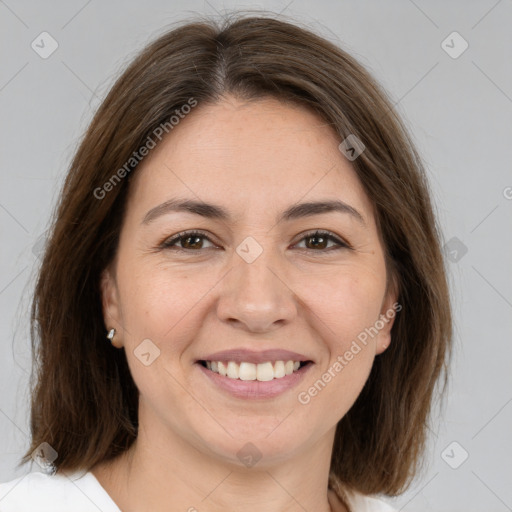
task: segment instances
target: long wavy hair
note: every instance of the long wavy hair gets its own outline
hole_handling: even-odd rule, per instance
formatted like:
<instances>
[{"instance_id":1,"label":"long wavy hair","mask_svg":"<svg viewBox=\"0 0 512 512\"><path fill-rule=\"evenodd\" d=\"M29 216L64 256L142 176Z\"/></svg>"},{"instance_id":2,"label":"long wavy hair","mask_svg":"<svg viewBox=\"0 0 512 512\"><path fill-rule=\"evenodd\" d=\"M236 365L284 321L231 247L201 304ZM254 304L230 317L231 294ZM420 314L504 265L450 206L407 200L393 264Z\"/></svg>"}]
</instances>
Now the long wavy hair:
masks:
<instances>
[{"instance_id":1,"label":"long wavy hair","mask_svg":"<svg viewBox=\"0 0 512 512\"><path fill-rule=\"evenodd\" d=\"M143 49L119 77L97 111L74 156L56 208L33 299L31 318L31 332L34 361L31 383L31 444L19 465L29 461L34 450L45 441L57 451L56 470L89 470L97 463L112 459L130 447L138 433L138 391L130 373L124 351L115 349L106 341L100 294L100 275L116 254L130 180L138 166L131 158L153 132L193 97L199 104L213 104L228 93L244 100L271 97L312 109L344 140L350 133L357 136L367 148L352 164L373 205L389 271L396 277L402 310L395 319L390 348L376 358L368 380L353 406L337 425L330 470L331 479L363 493L399 494L407 488L420 463L438 382L446 384L452 334L451 309L439 228L434 214L424 167L409 135L386 93L357 61L338 46L295 23L263 15L245 16L235 13L218 22L202 18L189 20L163 34ZM129 177L117 181L107 194L97 192L123 167Z\"/></svg>"}]
</instances>

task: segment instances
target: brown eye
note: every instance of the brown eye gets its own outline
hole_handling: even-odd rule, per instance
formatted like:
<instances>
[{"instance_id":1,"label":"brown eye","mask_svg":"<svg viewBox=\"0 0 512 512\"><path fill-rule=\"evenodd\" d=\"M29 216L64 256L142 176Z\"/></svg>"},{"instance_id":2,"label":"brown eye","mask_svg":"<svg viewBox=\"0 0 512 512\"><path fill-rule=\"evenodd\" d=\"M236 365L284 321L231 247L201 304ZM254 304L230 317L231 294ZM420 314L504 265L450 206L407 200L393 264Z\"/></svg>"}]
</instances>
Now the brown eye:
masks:
<instances>
[{"instance_id":1,"label":"brown eye","mask_svg":"<svg viewBox=\"0 0 512 512\"><path fill-rule=\"evenodd\" d=\"M315 232L306 234L299 243L305 241L306 250L309 250L319 252L326 251L330 249L348 248L348 245L329 232L321 231L315 231ZM335 246L328 247L328 242L334 242Z\"/></svg>"},{"instance_id":2,"label":"brown eye","mask_svg":"<svg viewBox=\"0 0 512 512\"><path fill-rule=\"evenodd\" d=\"M311 235L305 239L310 241L313 240L313 243L309 245L306 243L307 248L311 248L315 249L317 248L324 249L327 247L328 239L327 237L320 235Z\"/></svg>"},{"instance_id":3,"label":"brown eye","mask_svg":"<svg viewBox=\"0 0 512 512\"><path fill-rule=\"evenodd\" d=\"M203 245L205 240L211 243L211 242L207 236L200 232L183 232L163 242L161 245L162 248L187 251L197 251L205 248ZM177 245L179 243L181 247Z\"/></svg>"},{"instance_id":4,"label":"brown eye","mask_svg":"<svg viewBox=\"0 0 512 512\"><path fill-rule=\"evenodd\" d=\"M181 239L182 247L188 249L194 249L201 248L200 245L202 245L202 237L198 235L192 235L194 236L190 236L182 238Z\"/></svg>"},{"instance_id":5,"label":"brown eye","mask_svg":"<svg viewBox=\"0 0 512 512\"><path fill-rule=\"evenodd\" d=\"M182 232L163 242L160 247L166 249L177 251L199 252L203 249L211 248L215 246L207 236L201 232L194 231L192 232ZM350 248L348 244L344 242L330 232L322 231L317 231L306 234L298 243L305 242L304 250L321 253L344 248ZM204 247L205 240L213 246L211 247Z\"/></svg>"}]
</instances>

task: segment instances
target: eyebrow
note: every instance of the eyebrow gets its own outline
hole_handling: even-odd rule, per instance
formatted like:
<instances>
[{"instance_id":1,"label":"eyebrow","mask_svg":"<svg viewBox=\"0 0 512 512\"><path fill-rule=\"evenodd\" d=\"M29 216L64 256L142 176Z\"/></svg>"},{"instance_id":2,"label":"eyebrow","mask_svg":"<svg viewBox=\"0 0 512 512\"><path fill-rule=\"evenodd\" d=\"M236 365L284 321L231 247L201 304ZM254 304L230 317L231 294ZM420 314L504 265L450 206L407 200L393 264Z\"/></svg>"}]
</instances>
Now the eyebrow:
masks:
<instances>
[{"instance_id":1,"label":"eyebrow","mask_svg":"<svg viewBox=\"0 0 512 512\"><path fill-rule=\"evenodd\" d=\"M219 205L194 200L173 198L149 210L142 221L143 224L148 224L157 218L165 214L173 212L189 212L206 218L228 222L232 219L228 210ZM356 209L340 200L323 200L325 201L306 202L293 205L288 208L278 216L276 222L287 221L325 213L338 212L349 215L366 227L366 223L364 218Z\"/></svg>"}]
</instances>

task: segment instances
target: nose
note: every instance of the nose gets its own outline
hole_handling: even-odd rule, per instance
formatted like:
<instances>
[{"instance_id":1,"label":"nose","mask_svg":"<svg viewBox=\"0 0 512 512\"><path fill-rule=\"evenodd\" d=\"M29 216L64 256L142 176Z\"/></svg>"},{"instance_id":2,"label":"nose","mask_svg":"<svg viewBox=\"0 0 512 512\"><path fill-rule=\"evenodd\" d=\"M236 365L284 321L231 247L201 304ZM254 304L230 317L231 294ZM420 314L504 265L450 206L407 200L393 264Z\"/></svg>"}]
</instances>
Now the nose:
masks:
<instances>
[{"instance_id":1,"label":"nose","mask_svg":"<svg viewBox=\"0 0 512 512\"><path fill-rule=\"evenodd\" d=\"M223 280L217 308L217 315L222 321L230 323L235 327L256 333L270 332L291 322L297 316L297 302L293 291L284 274L274 260L266 256L269 251L264 251L253 263L248 263L242 260L234 265L232 269Z\"/></svg>"}]
</instances>

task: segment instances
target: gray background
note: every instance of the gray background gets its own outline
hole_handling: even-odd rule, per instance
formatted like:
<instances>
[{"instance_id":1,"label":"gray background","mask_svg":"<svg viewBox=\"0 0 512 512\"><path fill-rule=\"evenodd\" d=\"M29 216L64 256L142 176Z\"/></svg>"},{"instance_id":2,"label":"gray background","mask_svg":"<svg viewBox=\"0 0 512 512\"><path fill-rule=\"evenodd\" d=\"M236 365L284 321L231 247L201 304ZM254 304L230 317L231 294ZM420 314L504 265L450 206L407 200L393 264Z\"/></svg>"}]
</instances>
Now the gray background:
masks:
<instances>
[{"instance_id":1,"label":"gray background","mask_svg":"<svg viewBox=\"0 0 512 512\"><path fill-rule=\"evenodd\" d=\"M424 470L407 493L389 502L402 511L512 512L512 444L510 440L512 417L512 274L510 267L512 260L512 121L512 1L365 1L304 0L268 1L250 4L215 1L60 1L48 2L0 0L0 28L2 63L0 70L1 154L0 220L1 232L0 277L0 391L0 482L40 469L36 466L14 469L28 442L28 382L31 363L27 323L30 294L39 261L37 252L69 161L92 114L120 70L141 47L170 24L194 13L213 14L234 8L271 10L306 24L357 57L389 91L408 124L426 163L447 250L455 316L455 350L449 392L444 405L432 418L432 428ZM44 30L50 33L60 46L51 56L43 60L30 46ZM462 48L462 40L453 35L441 43L455 30L470 44L465 52L453 59Z\"/></svg>"}]
</instances>

